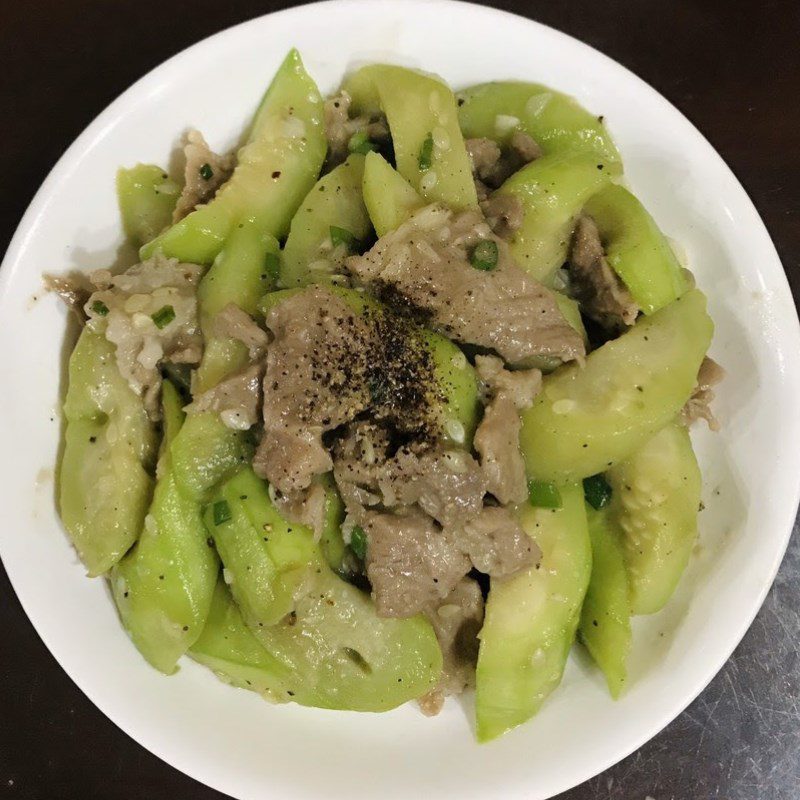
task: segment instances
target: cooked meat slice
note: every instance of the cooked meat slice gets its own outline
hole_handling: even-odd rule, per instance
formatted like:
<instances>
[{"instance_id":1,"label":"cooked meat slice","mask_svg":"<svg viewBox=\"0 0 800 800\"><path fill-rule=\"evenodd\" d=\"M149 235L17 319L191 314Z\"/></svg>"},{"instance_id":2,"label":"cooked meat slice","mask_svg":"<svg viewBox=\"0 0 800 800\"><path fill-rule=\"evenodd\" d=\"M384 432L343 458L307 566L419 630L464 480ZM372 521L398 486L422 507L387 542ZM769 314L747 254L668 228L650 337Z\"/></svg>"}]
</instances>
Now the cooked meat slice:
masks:
<instances>
[{"instance_id":1,"label":"cooked meat slice","mask_svg":"<svg viewBox=\"0 0 800 800\"><path fill-rule=\"evenodd\" d=\"M352 423L348 428L346 434L337 440L332 451L334 460L334 479L347 509L349 521L355 524L363 524L365 509L384 504L378 484L388 458L389 437L385 427L363 420Z\"/></svg>"},{"instance_id":2,"label":"cooked meat slice","mask_svg":"<svg viewBox=\"0 0 800 800\"><path fill-rule=\"evenodd\" d=\"M438 607L429 609L427 613L438 639L443 655L443 674L437 688L420 699L421 710L428 716L436 715L442 707L444 696L461 693L467 686L473 686L479 646L478 634L483 623L484 605L483 597L478 583L469 577L464 577Z\"/></svg>"},{"instance_id":3,"label":"cooked meat slice","mask_svg":"<svg viewBox=\"0 0 800 800\"><path fill-rule=\"evenodd\" d=\"M211 150L200 132L196 130L190 130L187 134L184 148L185 162L185 182L184 187L173 212L173 223L181 220L198 206L211 200L220 187L230 176L233 170L234 160L232 155L219 156Z\"/></svg>"},{"instance_id":4,"label":"cooked meat slice","mask_svg":"<svg viewBox=\"0 0 800 800\"><path fill-rule=\"evenodd\" d=\"M703 360L698 372L697 385L682 411L682 416L685 423L689 425L702 418L706 421L710 430L715 431L720 430L720 425L711 408L711 404L715 396L714 387L725 378L725 370L716 362L707 355Z\"/></svg>"},{"instance_id":5,"label":"cooked meat slice","mask_svg":"<svg viewBox=\"0 0 800 800\"><path fill-rule=\"evenodd\" d=\"M444 705L445 699L445 693L443 689L438 688L434 688L418 699L418 703L421 713L428 717L432 717L438 715L441 711Z\"/></svg>"},{"instance_id":6,"label":"cooked meat slice","mask_svg":"<svg viewBox=\"0 0 800 800\"><path fill-rule=\"evenodd\" d=\"M353 380L361 364L370 334L367 323L352 311L340 298L321 288L312 288L291 296L269 311L265 322L275 339L268 349L264 386L264 435L254 459L254 469L284 494L292 494L307 487L315 475L330 471L333 462L322 442L322 432L338 427L368 407L368 392L362 381Z\"/></svg>"},{"instance_id":7,"label":"cooked meat slice","mask_svg":"<svg viewBox=\"0 0 800 800\"><path fill-rule=\"evenodd\" d=\"M491 190L486 184L479 180L475 178L474 182L476 190L477 199L479 204L483 202L488 199L491 194Z\"/></svg>"},{"instance_id":8,"label":"cooked meat slice","mask_svg":"<svg viewBox=\"0 0 800 800\"><path fill-rule=\"evenodd\" d=\"M495 235L508 241L522 225L524 214L522 202L517 195L509 194L495 194L481 202L480 206L489 225Z\"/></svg>"},{"instance_id":9,"label":"cooked meat slice","mask_svg":"<svg viewBox=\"0 0 800 800\"><path fill-rule=\"evenodd\" d=\"M478 463L470 454L462 450L445 450L435 449L419 455L406 448L401 448L392 460L388 462L379 483L385 505L410 505L415 503L445 528L461 527L480 512L486 488L486 480Z\"/></svg>"},{"instance_id":10,"label":"cooked meat slice","mask_svg":"<svg viewBox=\"0 0 800 800\"><path fill-rule=\"evenodd\" d=\"M331 470L333 465L330 455L322 443L322 435L323 431L321 426L283 426L276 424L269 432L266 430L253 458L252 466L256 474L268 480L281 492L291 494L301 491L308 487L315 476L323 474Z\"/></svg>"},{"instance_id":11,"label":"cooked meat slice","mask_svg":"<svg viewBox=\"0 0 800 800\"><path fill-rule=\"evenodd\" d=\"M527 496L525 465L519 446L519 436L521 428L521 419L513 401L505 395L499 395L487 406L482 420L476 431L474 438L474 446L480 456L481 466L486 479L487 490L502 504L523 502Z\"/></svg>"},{"instance_id":12,"label":"cooked meat slice","mask_svg":"<svg viewBox=\"0 0 800 800\"><path fill-rule=\"evenodd\" d=\"M475 179L493 189L499 187L505 180L522 167L542 155L541 147L528 135L517 130L510 137L506 148L502 150L496 142L487 138L466 139L465 144L469 153Z\"/></svg>"},{"instance_id":13,"label":"cooked meat slice","mask_svg":"<svg viewBox=\"0 0 800 800\"><path fill-rule=\"evenodd\" d=\"M305 488L312 480L311 464L325 472L331 468L331 460L322 444L322 433L340 427L368 409L373 420L392 425L394 430L418 441L430 441L439 427L438 405L441 395L432 354L410 318L369 306L358 314L335 291L315 285L285 299L268 313L266 323L275 338L268 349L264 391L264 436L255 462L258 471L285 494ZM291 447L291 438L298 439L296 452ZM274 457L279 439L281 458ZM285 460L296 455L298 464Z\"/></svg>"},{"instance_id":14,"label":"cooked meat slice","mask_svg":"<svg viewBox=\"0 0 800 800\"><path fill-rule=\"evenodd\" d=\"M487 491L494 495L501 504L523 502L527 496L527 488L525 466L519 444L519 435L521 427L519 412L530 405L541 387L541 373L537 370L521 370L514 372L505 370L500 359L489 356L477 356L476 369L484 388L484 396L489 396L483 418L474 435L474 446L480 456L482 468L487 481Z\"/></svg>"},{"instance_id":15,"label":"cooked meat slice","mask_svg":"<svg viewBox=\"0 0 800 800\"><path fill-rule=\"evenodd\" d=\"M493 349L509 363L518 364L533 356L553 356L565 361L582 358L585 352L581 336L566 322L557 305L553 294L535 281L513 262L506 243L494 236L478 211L467 211L457 214L437 204L421 209L396 230L382 237L366 255L348 258L348 267L355 276L378 292L388 293L427 319L429 325L458 341ZM498 262L495 269L487 271L473 268L468 257L476 244L488 239L498 244Z\"/></svg>"},{"instance_id":16,"label":"cooked meat slice","mask_svg":"<svg viewBox=\"0 0 800 800\"><path fill-rule=\"evenodd\" d=\"M620 330L634 324L639 308L620 279L607 263L598 228L591 216L582 216L578 221L574 232L569 262L569 271L571 292L585 314L606 328Z\"/></svg>"},{"instance_id":17,"label":"cooked meat slice","mask_svg":"<svg viewBox=\"0 0 800 800\"><path fill-rule=\"evenodd\" d=\"M510 398L519 411L529 407L541 388L542 375L538 369L531 369L510 371L505 368L502 360L496 357L478 355L475 359L475 368L481 384L483 397L487 401L492 397L502 394Z\"/></svg>"},{"instance_id":18,"label":"cooked meat slice","mask_svg":"<svg viewBox=\"0 0 800 800\"><path fill-rule=\"evenodd\" d=\"M178 364L197 364L201 358L203 342L197 319L196 287L202 273L202 267L158 255L113 277L108 270L98 270L89 277L96 289L84 306L88 326L101 333L116 346L116 359L119 370L134 391L143 397L145 406L152 418L157 418L160 412L158 398L161 382L159 366L163 361Z\"/></svg>"},{"instance_id":19,"label":"cooked meat slice","mask_svg":"<svg viewBox=\"0 0 800 800\"><path fill-rule=\"evenodd\" d=\"M543 152L538 143L530 136L522 131L516 130L509 139L509 147L512 152L516 154L521 163L520 166L527 164L542 156Z\"/></svg>"},{"instance_id":20,"label":"cooked meat slice","mask_svg":"<svg viewBox=\"0 0 800 800\"><path fill-rule=\"evenodd\" d=\"M85 323L87 317L84 311L84 306L93 289L85 275L81 273L75 273L68 275L53 275L45 274L42 279L46 290L55 294L61 299L69 311L75 314L81 324Z\"/></svg>"},{"instance_id":21,"label":"cooked meat slice","mask_svg":"<svg viewBox=\"0 0 800 800\"><path fill-rule=\"evenodd\" d=\"M380 117L372 118L364 115L351 118L349 113L352 100L347 92L343 91L325 101L324 108L324 117L326 133L328 144L327 167L331 168L344 161L349 154L349 142L356 133L364 133L372 142L381 142L388 139L389 131L384 119Z\"/></svg>"},{"instance_id":22,"label":"cooked meat slice","mask_svg":"<svg viewBox=\"0 0 800 800\"><path fill-rule=\"evenodd\" d=\"M261 357L269 343L269 335L244 311L231 302L218 313L213 322L214 332L217 336L233 338L243 343L248 349L250 358L255 359Z\"/></svg>"},{"instance_id":23,"label":"cooked meat slice","mask_svg":"<svg viewBox=\"0 0 800 800\"><path fill-rule=\"evenodd\" d=\"M471 161L473 175L483 182L490 182L494 176L502 154L499 145L490 138L480 137L465 140L465 145Z\"/></svg>"},{"instance_id":24,"label":"cooked meat slice","mask_svg":"<svg viewBox=\"0 0 800 800\"><path fill-rule=\"evenodd\" d=\"M341 492L352 503L370 507L378 505L389 508L417 505L444 527L456 527L480 513L487 483L479 465L469 453L456 449L429 448L420 454L405 445L390 457L387 453L388 435L369 423L353 424L351 433L334 448L334 475Z\"/></svg>"},{"instance_id":25,"label":"cooked meat slice","mask_svg":"<svg viewBox=\"0 0 800 800\"><path fill-rule=\"evenodd\" d=\"M283 516L290 521L307 526L313 530L317 541L324 530L326 505L326 492L324 486L316 480L306 490L290 495L281 495L275 494L275 502L278 509Z\"/></svg>"},{"instance_id":26,"label":"cooked meat slice","mask_svg":"<svg viewBox=\"0 0 800 800\"><path fill-rule=\"evenodd\" d=\"M218 413L222 421L227 427L237 430L247 430L258 422L261 403L261 389L264 370L263 361L254 363L237 373L225 379L212 388L194 398L193 402L186 408L187 413L199 413L209 411Z\"/></svg>"},{"instance_id":27,"label":"cooked meat slice","mask_svg":"<svg viewBox=\"0 0 800 800\"><path fill-rule=\"evenodd\" d=\"M526 533L511 512L506 507L494 507L486 506L479 515L467 524L459 535L459 544L467 553L475 568L496 578L507 577L538 562L541 556L541 552L538 547Z\"/></svg>"},{"instance_id":28,"label":"cooked meat slice","mask_svg":"<svg viewBox=\"0 0 800 800\"><path fill-rule=\"evenodd\" d=\"M366 566L378 615L388 617L408 617L440 603L452 590L471 567L469 560L450 537L440 530L430 518L418 511L412 510L403 514L368 512L362 526L368 539Z\"/></svg>"}]
</instances>

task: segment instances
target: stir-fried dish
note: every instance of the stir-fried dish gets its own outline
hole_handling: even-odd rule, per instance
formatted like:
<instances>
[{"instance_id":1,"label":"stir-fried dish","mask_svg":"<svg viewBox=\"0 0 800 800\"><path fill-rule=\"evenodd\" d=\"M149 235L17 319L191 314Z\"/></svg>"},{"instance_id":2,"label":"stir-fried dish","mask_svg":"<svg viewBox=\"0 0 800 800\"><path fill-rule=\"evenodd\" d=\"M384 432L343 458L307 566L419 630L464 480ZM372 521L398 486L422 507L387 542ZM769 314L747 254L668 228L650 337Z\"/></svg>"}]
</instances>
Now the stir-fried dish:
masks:
<instances>
[{"instance_id":1,"label":"stir-fried dish","mask_svg":"<svg viewBox=\"0 0 800 800\"><path fill-rule=\"evenodd\" d=\"M81 317L83 328L70 359L60 489L60 515L90 576L106 576L125 629L148 662L168 675L185 654L227 681L275 700L331 709L383 711L415 699L425 714L436 714L447 697L474 686L478 739L489 740L532 717L559 683L574 640L589 650L615 698L625 689L632 615L658 612L671 597L696 541L701 479L687 428L698 417L717 427L709 405L721 369L705 356L713 333L704 297L647 211L625 185L621 158L603 122L564 94L523 82L487 83L455 94L437 77L394 66L367 66L350 75L336 95L324 100L293 50L273 78L238 153L216 155L197 130L186 135L182 180L145 164L119 170L117 186L125 234L139 249L139 262L122 271L96 270L83 280L49 279Z\"/></svg>"}]
</instances>

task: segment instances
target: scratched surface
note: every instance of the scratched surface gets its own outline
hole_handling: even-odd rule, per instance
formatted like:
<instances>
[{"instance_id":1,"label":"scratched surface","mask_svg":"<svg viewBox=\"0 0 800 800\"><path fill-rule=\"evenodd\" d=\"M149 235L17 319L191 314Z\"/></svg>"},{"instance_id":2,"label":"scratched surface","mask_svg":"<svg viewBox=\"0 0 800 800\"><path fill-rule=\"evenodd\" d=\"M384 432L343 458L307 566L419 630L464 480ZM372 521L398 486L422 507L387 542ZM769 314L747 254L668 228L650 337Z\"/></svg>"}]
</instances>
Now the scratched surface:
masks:
<instances>
[{"instance_id":1,"label":"scratched surface","mask_svg":"<svg viewBox=\"0 0 800 800\"><path fill-rule=\"evenodd\" d=\"M567 2L507 0L495 4L570 32L624 64L651 83L695 122L742 180L771 231L797 297L800 286L800 103L800 64L796 48L800 33L800 6L792 0L772 0L743 6L723 0L573 0ZM289 3L249 0L194 0L189 15L185 3L169 0L34 0L27 3L3 3L0 48L2 53L0 174L6 191L0 192L0 247L4 247L34 191L65 147L110 100L146 71L180 49L221 28ZM800 791L800 542L796 534L777 580L753 626L725 668L690 708L641 750L590 782L560 796L561 800L799 800ZM128 800L145 796L149 800L219 800L221 795L190 780L143 750L102 716L66 677L34 633L0 568L0 796L25 800ZM4 509L7 525L14 509Z\"/></svg>"},{"instance_id":2,"label":"scratched surface","mask_svg":"<svg viewBox=\"0 0 800 800\"><path fill-rule=\"evenodd\" d=\"M580 787L559 795L558 800L704 800L797 800L800 796L800 540L796 523L793 538L778 577L758 617L728 663L696 701L656 738L618 765Z\"/></svg>"}]
</instances>

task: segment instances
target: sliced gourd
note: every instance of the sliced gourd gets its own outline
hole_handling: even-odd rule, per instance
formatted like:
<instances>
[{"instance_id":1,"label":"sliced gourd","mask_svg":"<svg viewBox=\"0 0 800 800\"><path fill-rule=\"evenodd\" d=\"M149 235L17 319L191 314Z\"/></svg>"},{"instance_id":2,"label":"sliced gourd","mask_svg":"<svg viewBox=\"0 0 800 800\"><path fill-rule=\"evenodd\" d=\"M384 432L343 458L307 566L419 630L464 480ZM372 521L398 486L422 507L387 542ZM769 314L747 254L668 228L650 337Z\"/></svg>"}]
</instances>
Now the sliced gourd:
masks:
<instances>
[{"instance_id":1,"label":"sliced gourd","mask_svg":"<svg viewBox=\"0 0 800 800\"><path fill-rule=\"evenodd\" d=\"M287 288L315 283L327 283L341 275L344 258L360 250L359 245L370 237L372 227L362 193L365 158L361 154L351 154L348 159L319 180L306 197L292 220L289 235L283 250L281 260L280 285Z\"/></svg>"},{"instance_id":2,"label":"sliced gourd","mask_svg":"<svg viewBox=\"0 0 800 800\"><path fill-rule=\"evenodd\" d=\"M594 220L598 227L608 263L625 284L634 300L645 314L651 314L675 300L690 287L683 270L669 243L643 205L631 192L619 185L609 185L590 199L584 209Z\"/></svg>"},{"instance_id":3,"label":"sliced gourd","mask_svg":"<svg viewBox=\"0 0 800 800\"><path fill-rule=\"evenodd\" d=\"M156 668L168 674L174 672L178 660L200 635L208 614L219 568L219 562L213 547L209 544L199 505L181 495L176 486L170 466L169 446L183 423L180 397L171 383L165 380L162 387L163 416L165 432L159 464L159 476L151 505L138 541L112 572L110 583L123 625L142 654Z\"/></svg>"},{"instance_id":4,"label":"sliced gourd","mask_svg":"<svg viewBox=\"0 0 800 800\"><path fill-rule=\"evenodd\" d=\"M138 164L131 168L119 168L116 178L117 195L124 231L129 241L137 248L152 240L171 223L173 211L181 192L181 187L159 166L147 164Z\"/></svg>"},{"instance_id":5,"label":"sliced gourd","mask_svg":"<svg viewBox=\"0 0 800 800\"><path fill-rule=\"evenodd\" d=\"M631 608L634 614L648 614L658 612L671 597L686 566L697 538L699 505L702 480L687 428L679 422L673 422L662 429L623 461L609 470L606 477L613 490L610 515L623 532L622 540L630 585Z\"/></svg>"},{"instance_id":6,"label":"sliced gourd","mask_svg":"<svg viewBox=\"0 0 800 800\"><path fill-rule=\"evenodd\" d=\"M345 81L344 88L351 95L355 110L371 112L380 107L386 115L391 134L398 171L426 201L443 203L455 208L476 207L477 198L469 159L459 125L455 98L450 88L440 78L398 66L384 65L370 65L359 70Z\"/></svg>"},{"instance_id":7,"label":"sliced gourd","mask_svg":"<svg viewBox=\"0 0 800 800\"><path fill-rule=\"evenodd\" d=\"M627 457L676 416L691 394L696 382L697 372L711 340L713 324L707 313L705 296L698 290L692 290L665 308L648 317L642 317L628 332L591 353L584 367L576 364L560 368L544 379L543 389L530 409L522 413L521 444L529 476L534 479L560 482L581 479L602 472Z\"/></svg>"},{"instance_id":8,"label":"sliced gourd","mask_svg":"<svg viewBox=\"0 0 800 800\"><path fill-rule=\"evenodd\" d=\"M200 264L211 264L237 223L251 219L264 232L280 238L286 234L293 214L317 178L327 149L323 121L323 103L317 87L306 72L297 50L292 50L279 68L257 112L248 141L239 151L234 173L210 202L198 208L141 249L140 256L144 261L158 251L182 261Z\"/></svg>"},{"instance_id":9,"label":"sliced gourd","mask_svg":"<svg viewBox=\"0 0 800 800\"><path fill-rule=\"evenodd\" d=\"M608 183L619 170L613 162L598 165L597 157L587 153L559 154L538 158L514 174L496 191L499 195L510 194L520 199L524 212L522 224L514 234L510 243L512 254L519 265L540 282L551 285L555 272L566 260L576 219L588 200Z\"/></svg>"},{"instance_id":10,"label":"sliced gourd","mask_svg":"<svg viewBox=\"0 0 800 800\"><path fill-rule=\"evenodd\" d=\"M631 644L631 637L629 588L620 529L609 513L608 509L596 510L587 505L588 528L592 546L592 572L581 615L579 630L579 637L605 676L608 688L613 698L617 699L625 687L627 676L627 660Z\"/></svg>"},{"instance_id":11,"label":"sliced gourd","mask_svg":"<svg viewBox=\"0 0 800 800\"><path fill-rule=\"evenodd\" d=\"M64 406L66 426L64 451L60 468L60 516L90 576L103 574L122 558L136 540L142 527L153 488L151 473L156 456L157 436L140 400L121 375L116 364L114 345L88 327L83 330L69 361L69 385Z\"/></svg>"},{"instance_id":12,"label":"sliced gourd","mask_svg":"<svg viewBox=\"0 0 800 800\"><path fill-rule=\"evenodd\" d=\"M526 532L543 551L540 564L510 578L492 581L486 604L484 625L479 635L480 647L476 677L476 700L477 734L479 741L488 741L525 722L537 712L546 698L560 683L576 630L591 571L591 550L582 490L578 483L558 487L562 505L557 508L544 508L527 505L520 508L520 520Z\"/></svg>"},{"instance_id":13,"label":"sliced gourd","mask_svg":"<svg viewBox=\"0 0 800 800\"><path fill-rule=\"evenodd\" d=\"M380 154L373 152L366 155L363 182L363 196L373 227L379 237L395 229L401 224L416 210L426 204L418 193L397 171L392 168Z\"/></svg>"},{"instance_id":14,"label":"sliced gourd","mask_svg":"<svg viewBox=\"0 0 800 800\"><path fill-rule=\"evenodd\" d=\"M589 155L599 163L620 163L621 159L613 140L603 124L603 118L589 112L573 98L539 84L509 81L476 85L458 93L460 126L466 138L486 137L503 143L516 129L526 133L536 141L546 154L583 153Z\"/></svg>"}]
</instances>

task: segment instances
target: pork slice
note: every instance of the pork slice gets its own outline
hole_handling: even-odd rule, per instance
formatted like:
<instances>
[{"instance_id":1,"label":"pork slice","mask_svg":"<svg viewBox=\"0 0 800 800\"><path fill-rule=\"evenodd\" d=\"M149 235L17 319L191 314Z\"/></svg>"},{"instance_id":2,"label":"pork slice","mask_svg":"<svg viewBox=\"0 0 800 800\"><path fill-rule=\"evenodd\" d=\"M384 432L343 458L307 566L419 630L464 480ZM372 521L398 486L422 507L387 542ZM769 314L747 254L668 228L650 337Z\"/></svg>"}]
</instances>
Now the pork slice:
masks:
<instances>
[{"instance_id":1,"label":"pork slice","mask_svg":"<svg viewBox=\"0 0 800 800\"><path fill-rule=\"evenodd\" d=\"M347 422L369 406L368 388L357 377L363 372L370 334L366 321L356 314L337 296L319 287L312 287L289 297L270 310L265 321L274 338L268 349L264 382L264 434L254 459L254 469L283 493L292 494L307 487L315 475L328 471L333 467L331 457L322 442L322 434Z\"/></svg>"},{"instance_id":2,"label":"pork slice","mask_svg":"<svg viewBox=\"0 0 800 800\"><path fill-rule=\"evenodd\" d=\"M715 361L707 356L703 360L698 372L697 384L691 396L683 408L681 413L685 424L690 425L700 419L704 419L712 431L720 431L720 425L712 411L711 404L715 396L714 387L725 378L725 370Z\"/></svg>"},{"instance_id":3,"label":"pork slice","mask_svg":"<svg viewBox=\"0 0 800 800\"><path fill-rule=\"evenodd\" d=\"M261 357L269 343L269 336L253 319L249 314L233 303L229 303L215 317L213 323L214 332L217 336L235 339L243 343L248 349L249 356L251 360Z\"/></svg>"},{"instance_id":4,"label":"pork slice","mask_svg":"<svg viewBox=\"0 0 800 800\"><path fill-rule=\"evenodd\" d=\"M488 491L502 504L524 502L527 496L527 486L524 460L520 449L519 438L521 427L520 411L530 406L541 387L541 372L535 369L512 372L504 369L501 359L488 356L477 356L476 361L476 370L484 388L484 395L489 395L483 418L476 431L474 438L474 446L479 455Z\"/></svg>"},{"instance_id":5,"label":"pork slice","mask_svg":"<svg viewBox=\"0 0 800 800\"><path fill-rule=\"evenodd\" d=\"M510 240L515 232L521 227L524 217L524 208L521 200L516 194L499 194L492 195L480 203L480 207L491 229L496 236L505 240Z\"/></svg>"},{"instance_id":6,"label":"pork slice","mask_svg":"<svg viewBox=\"0 0 800 800\"><path fill-rule=\"evenodd\" d=\"M419 700L421 711L427 716L433 716L441 710L445 696L457 694L474 684L479 645L478 634L483 623L484 603L479 585L471 578L465 576L439 605L428 610L427 615L437 636L443 655L443 675L437 687Z\"/></svg>"},{"instance_id":7,"label":"pork slice","mask_svg":"<svg viewBox=\"0 0 800 800\"><path fill-rule=\"evenodd\" d=\"M330 469L330 457L322 459L322 434L345 425L366 411L371 418L414 441L434 441L440 426L441 388L436 378L436 363L417 326L406 316L370 306L356 313L339 294L328 288L314 285L284 299L268 313L266 323L274 338L268 348L264 390L264 436L256 459L257 469L285 494L305 488L314 476L307 471L311 464ZM297 458L306 465L300 470L273 453L280 440L283 456L291 456L290 438L297 438Z\"/></svg>"},{"instance_id":8,"label":"pork slice","mask_svg":"<svg viewBox=\"0 0 800 800\"><path fill-rule=\"evenodd\" d=\"M466 139L465 144L471 161L474 178L490 188L497 188L515 172L524 166L542 155L542 151L538 144L529 135L517 130L512 133L505 148L501 150L500 146L494 141L485 137Z\"/></svg>"},{"instance_id":9,"label":"pork slice","mask_svg":"<svg viewBox=\"0 0 800 800\"><path fill-rule=\"evenodd\" d=\"M390 287L392 296L425 318L431 327L460 342L493 349L511 364L520 363L532 356L551 356L564 361L583 358L585 351L581 336L568 324L558 308L553 293L532 279L511 258L507 244L493 234L478 211L453 212L437 204L420 210L396 230L381 238L367 254L348 258L348 267L355 276L380 294ZM469 261L474 245L486 240L494 241L499 249L496 269L486 271L474 268Z\"/></svg>"},{"instance_id":10,"label":"pork slice","mask_svg":"<svg viewBox=\"0 0 800 800\"><path fill-rule=\"evenodd\" d=\"M216 386L198 395L186 409L187 413L198 413L212 411L218 414L225 425L233 430L247 430L258 422L261 403L264 368L264 361L258 361L219 382Z\"/></svg>"},{"instance_id":11,"label":"pork slice","mask_svg":"<svg viewBox=\"0 0 800 800\"><path fill-rule=\"evenodd\" d=\"M291 522L304 525L312 529L317 540L321 537L325 526L326 506L326 492L324 487L319 481L315 481L306 489L291 495L275 495L275 503L281 515Z\"/></svg>"},{"instance_id":12,"label":"pork slice","mask_svg":"<svg viewBox=\"0 0 800 800\"><path fill-rule=\"evenodd\" d=\"M116 362L120 372L134 391L142 397L149 415L156 420L160 414L159 394L161 383L160 365L164 363L193 365L199 363L203 350L203 340L198 321L196 291L203 269L197 265L184 263L158 255L113 277L108 270L99 270L88 276L96 289L84 305L88 327L104 335L116 348Z\"/></svg>"},{"instance_id":13,"label":"pork slice","mask_svg":"<svg viewBox=\"0 0 800 800\"><path fill-rule=\"evenodd\" d=\"M494 176L502 154L499 146L494 140L484 137L465 139L465 145L470 159L474 177L485 183L491 181Z\"/></svg>"},{"instance_id":14,"label":"pork slice","mask_svg":"<svg viewBox=\"0 0 800 800\"><path fill-rule=\"evenodd\" d=\"M582 216L577 222L573 237L569 261L570 290L584 313L604 327L613 330L621 330L633 325L639 312L639 308L623 283L607 262L599 231L592 217Z\"/></svg>"},{"instance_id":15,"label":"pork slice","mask_svg":"<svg viewBox=\"0 0 800 800\"><path fill-rule=\"evenodd\" d=\"M438 605L453 589L471 567L469 559L456 545L451 537L438 528L430 517L418 511L411 510L403 514L368 512L363 527L368 541L366 567L378 615L386 617L408 617Z\"/></svg>"},{"instance_id":16,"label":"pork slice","mask_svg":"<svg viewBox=\"0 0 800 800\"><path fill-rule=\"evenodd\" d=\"M407 448L402 448L385 466L377 482L386 505L409 505L416 504L444 527L456 527L464 524L480 512L486 488L486 480L477 461L468 453L462 450L436 449L417 455Z\"/></svg>"},{"instance_id":17,"label":"pork slice","mask_svg":"<svg viewBox=\"0 0 800 800\"><path fill-rule=\"evenodd\" d=\"M542 156L543 152L538 143L529 135L519 130L514 131L509 140L509 148L511 152L515 153L521 163L520 166L527 164Z\"/></svg>"},{"instance_id":18,"label":"pork slice","mask_svg":"<svg viewBox=\"0 0 800 800\"><path fill-rule=\"evenodd\" d=\"M45 274L42 279L46 290L57 295L67 308L71 312L76 316L82 326L86 321L87 316L84 310L84 306L95 287L91 286L87 277L82 273L77 272L67 275L55 275Z\"/></svg>"},{"instance_id":19,"label":"pork slice","mask_svg":"<svg viewBox=\"0 0 800 800\"><path fill-rule=\"evenodd\" d=\"M180 221L198 206L206 203L213 198L217 191L228 179L232 173L234 164L233 155L218 155L211 150L201 133L196 130L190 130L186 136L186 142L183 149L185 158L184 176L185 180L183 189L173 212L173 223Z\"/></svg>"},{"instance_id":20,"label":"pork slice","mask_svg":"<svg viewBox=\"0 0 800 800\"><path fill-rule=\"evenodd\" d=\"M255 452L252 464L255 473L270 482L280 492L291 495L304 490L310 485L314 477L330 471L333 465L330 455L322 443L322 428L318 426L310 426L286 424L274 426L265 432Z\"/></svg>"},{"instance_id":21,"label":"pork slice","mask_svg":"<svg viewBox=\"0 0 800 800\"><path fill-rule=\"evenodd\" d=\"M349 521L355 524L363 525L366 510L383 504L384 499L380 492L379 483L383 475L388 457L387 453L389 438L386 429L382 426L369 421L361 420L351 424L344 435L338 439L333 448L334 478L347 510Z\"/></svg>"},{"instance_id":22,"label":"pork slice","mask_svg":"<svg viewBox=\"0 0 800 800\"><path fill-rule=\"evenodd\" d=\"M498 396L487 406L482 420L474 435L474 446L480 457L481 466L486 479L487 490L502 504L523 502L527 496L525 465L519 446L519 436L521 428L520 416L512 401L505 396Z\"/></svg>"},{"instance_id":23,"label":"pork slice","mask_svg":"<svg viewBox=\"0 0 800 800\"><path fill-rule=\"evenodd\" d=\"M334 448L334 475L343 495L350 499L352 504L371 507L379 505L388 508L406 507L417 505L444 527L458 526L480 513L486 488L486 481L478 463L471 455L463 450L429 447L418 452L408 446L400 447L391 457L387 453L388 436L385 431L375 432L376 426L366 423L357 423L350 427L356 429ZM354 509L352 513L357 518L360 510Z\"/></svg>"},{"instance_id":24,"label":"pork slice","mask_svg":"<svg viewBox=\"0 0 800 800\"><path fill-rule=\"evenodd\" d=\"M541 389L542 381L542 373L537 369L507 370L501 359L491 356L478 355L475 359L475 369L481 384L483 399L488 403L492 397L503 395L507 396L518 410L523 410L529 407Z\"/></svg>"},{"instance_id":25,"label":"pork slice","mask_svg":"<svg viewBox=\"0 0 800 800\"><path fill-rule=\"evenodd\" d=\"M486 506L478 516L467 524L459 535L459 545L468 555L475 568L496 578L508 577L537 563L542 555L540 549L525 532L510 510L504 507L496 507Z\"/></svg>"}]
</instances>

